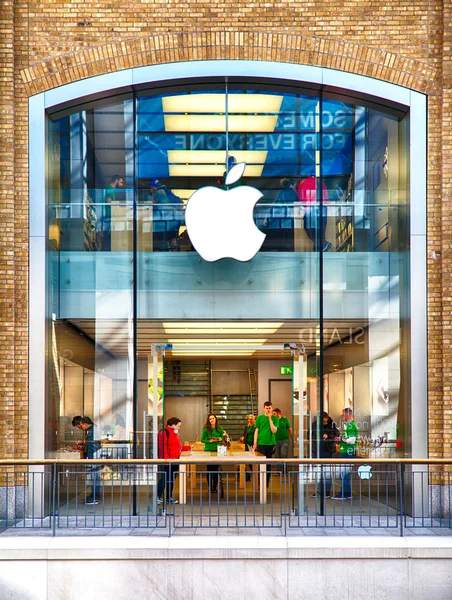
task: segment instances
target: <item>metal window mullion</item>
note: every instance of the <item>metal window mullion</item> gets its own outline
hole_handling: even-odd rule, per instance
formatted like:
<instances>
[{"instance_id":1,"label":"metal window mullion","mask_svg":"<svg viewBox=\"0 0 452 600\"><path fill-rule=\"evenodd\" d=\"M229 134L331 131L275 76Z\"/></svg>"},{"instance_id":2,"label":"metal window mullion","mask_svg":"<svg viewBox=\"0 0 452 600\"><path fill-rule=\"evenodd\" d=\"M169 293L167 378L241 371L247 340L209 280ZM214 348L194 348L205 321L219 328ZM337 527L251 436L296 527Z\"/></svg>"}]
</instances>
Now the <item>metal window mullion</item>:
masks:
<instances>
[{"instance_id":1,"label":"metal window mullion","mask_svg":"<svg viewBox=\"0 0 452 600\"><path fill-rule=\"evenodd\" d=\"M137 258L137 176L137 162L138 158L137 145L137 97L135 92L133 95L133 116L132 120L133 126L133 209L132 252L132 329L133 340L132 345L133 349L132 384L133 431L132 450L132 458L137 459L138 427L138 389L137 332L138 298L137 300L137 277L138 273ZM135 477L133 477L132 500L132 513L134 517L137 513L137 494ZM133 469L135 473L135 465Z\"/></svg>"},{"instance_id":2,"label":"metal window mullion","mask_svg":"<svg viewBox=\"0 0 452 600\"><path fill-rule=\"evenodd\" d=\"M317 239L316 239L318 250L318 262L319 284L318 292L319 294L319 333L318 348L319 352L318 356L319 374L319 409L317 417L317 457L320 458L320 433L322 430L324 406L323 350L324 342L323 330L324 324L323 297L323 252ZM318 236L322 229L323 209L323 146L322 142L323 136L322 125L323 103L323 88L319 93L319 123L317 135L317 140L319 156L318 177L317 176L317 163L315 167L316 193L316 205L319 211L317 234ZM325 512L325 499L323 493L320 498L320 515L324 516Z\"/></svg>"}]
</instances>

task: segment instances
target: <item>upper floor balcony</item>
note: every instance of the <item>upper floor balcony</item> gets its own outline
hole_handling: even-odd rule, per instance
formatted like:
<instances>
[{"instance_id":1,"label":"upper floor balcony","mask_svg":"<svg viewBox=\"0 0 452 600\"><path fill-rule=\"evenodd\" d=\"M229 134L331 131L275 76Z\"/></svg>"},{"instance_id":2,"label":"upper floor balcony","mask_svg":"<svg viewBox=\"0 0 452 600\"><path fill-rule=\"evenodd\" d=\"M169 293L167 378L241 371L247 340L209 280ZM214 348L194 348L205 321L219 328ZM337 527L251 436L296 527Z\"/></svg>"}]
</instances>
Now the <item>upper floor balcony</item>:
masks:
<instances>
[{"instance_id":1,"label":"upper floor balcony","mask_svg":"<svg viewBox=\"0 0 452 600\"><path fill-rule=\"evenodd\" d=\"M358 205L344 202L305 206L299 204L257 204L253 215L255 224L266 236L261 248L249 261L243 262L228 258L212 262L203 259L192 244L184 223L184 210L174 204L166 204L164 208L151 204L116 203L112 204L87 202L50 205L49 210L49 257L52 276L54 312L61 318L92 318L101 313L105 318L121 318L128 314L130 294L136 291L138 302L138 318L179 319L250 319L317 319L322 301L324 318L367 318L375 313L380 318L390 318L392 310L397 315L399 290L407 276L407 209L405 205L378 202ZM222 222L217 222L218 236L226 236L232 247L241 243L233 231L222 231Z\"/></svg>"}]
</instances>

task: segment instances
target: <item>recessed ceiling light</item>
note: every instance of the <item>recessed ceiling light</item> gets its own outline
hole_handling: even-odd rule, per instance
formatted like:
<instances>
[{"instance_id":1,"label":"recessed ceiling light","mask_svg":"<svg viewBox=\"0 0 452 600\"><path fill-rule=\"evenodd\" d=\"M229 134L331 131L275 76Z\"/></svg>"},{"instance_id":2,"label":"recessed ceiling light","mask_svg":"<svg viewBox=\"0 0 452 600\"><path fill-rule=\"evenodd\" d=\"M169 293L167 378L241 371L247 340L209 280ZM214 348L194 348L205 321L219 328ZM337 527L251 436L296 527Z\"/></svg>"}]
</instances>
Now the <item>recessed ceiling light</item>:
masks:
<instances>
[{"instance_id":1,"label":"recessed ceiling light","mask_svg":"<svg viewBox=\"0 0 452 600\"><path fill-rule=\"evenodd\" d=\"M207 334L212 335L217 334L221 335L232 334L236 335L239 334L260 335L264 335L268 336L276 332L276 329L253 328L247 329L219 329L215 328L207 329L182 329L176 328L174 329L166 329L165 332L169 335L179 335L183 334L192 335Z\"/></svg>"},{"instance_id":2,"label":"recessed ceiling light","mask_svg":"<svg viewBox=\"0 0 452 600\"><path fill-rule=\"evenodd\" d=\"M226 162L226 150L168 150L168 162L175 164L220 164L224 170ZM234 156L237 162L244 162L248 165L257 164L261 165L266 162L268 151L248 151L234 151Z\"/></svg>"},{"instance_id":3,"label":"recessed ceiling light","mask_svg":"<svg viewBox=\"0 0 452 600\"><path fill-rule=\"evenodd\" d=\"M208 115L192 115L164 115L165 131L170 132L226 132L226 116ZM251 133L262 133L266 132L273 133L278 119L278 115L273 116L251 115L230 115L228 118L228 128L229 132Z\"/></svg>"},{"instance_id":4,"label":"recessed ceiling light","mask_svg":"<svg viewBox=\"0 0 452 600\"><path fill-rule=\"evenodd\" d=\"M198 94L192 93L173 96L167 96L162 98L162 104L163 112L184 113L184 114L193 113L226 113L226 93ZM270 94L248 94L229 92L227 99L228 109L229 114L234 113L249 113L253 114L260 113L279 113L282 104L283 96Z\"/></svg>"},{"instance_id":5,"label":"recessed ceiling light","mask_svg":"<svg viewBox=\"0 0 452 600\"><path fill-rule=\"evenodd\" d=\"M208 339L170 339L169 337L168 342L174 344L199 345L207 346L214 345L212 346L221 345L253 345L253 346L267 342L267 339L214 339L216 338Z\"/></svg>"},{"instance_id":6,"label":"recessed ceiling light","mask_svg":"<svg viewBox=\"0 0 452 600\"><path fill-rule=\"evenodd\" d=\"M195 164L169 164L168 168L170 177L206 177L217 178L223 176L225 169L224 164L203 164L199 165ZM258 165L246 165L244 173L244 177L260 177L264 168L264 164Z\"/></svg>"},{"instance_id":7,"label":"recessed ceiling light","mask_svg":"<svg viewBox=\"0 0 452 600\"><path fill-rule=\"evenodd\" d=\"M213 331L217 333L229 333L232 331L242 331L247 330L257 332L273 333L283 326L285 322L263 322L229 321L192 321L178 322L163 322L162 325L166 333L174 333L174 330L179 330L185 333L192 333L203 332L210 333Z\"/></svg>"},{"instance_id":8,"label":"recessed ceiling light","mask_svg":"<svg viewBox=\"0 0 452 600\"><path fill-rule=\"evenodd\" d=\"M255 352L250 350L246 351L229 351L225 350L219 351L194 351L192 350L180 351L172 351L172 356L216 356L214 357L223 356L250 356Z\"/></svg>"}]
</instances>

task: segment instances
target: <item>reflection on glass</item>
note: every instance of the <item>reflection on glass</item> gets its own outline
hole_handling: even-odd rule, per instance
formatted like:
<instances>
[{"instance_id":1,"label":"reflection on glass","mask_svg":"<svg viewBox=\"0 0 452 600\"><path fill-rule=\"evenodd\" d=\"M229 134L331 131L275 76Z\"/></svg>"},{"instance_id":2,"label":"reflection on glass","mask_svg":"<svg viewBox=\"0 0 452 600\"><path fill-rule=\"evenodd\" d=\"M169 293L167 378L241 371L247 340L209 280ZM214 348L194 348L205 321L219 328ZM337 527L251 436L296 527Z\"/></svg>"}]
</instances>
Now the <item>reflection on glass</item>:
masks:
<instances>
[{"instance_id":1,"label":"reflection on glass","mask_svg":"<svg viewBox=\"0 0 452 600\"><path fill-rule=\"evenodd\" d=\"M46 450L49 456L79 457L85 435L73 422L73 417L88 416L95 424L96 435L102 443L102 458L128 458L132 453L130 441L133 430L133 372L134 364L132 284L133 276L133 213L131 204L133 184L133 104L129 97L122 101L104 102L48 122L48 264L52 282L49 287L48 364L49 381L47 403L48 423ZM61 300L65 296L72 299L67 303ZM108 294L114 295L114 301L107 299Z\"/></svg>"},{"instance_id":2,"label":"reflection on glass","mask_svg":"<svg viewBox=\"0 0 452 600\"><path fill-rule=\"evenodd\" d=\"M155 430L151 389L159 391L159 418L168 418L166 400L176 416L182 417L190 372L207 382L217 359L244 373L270 369L269 360L291 361L290 351L274 356L268 348L288 342L304 343L305 353L298 367L292 416L305 457L313 448L308 436L319 410L327 411L341 431L343 408L352 408L359 433L357 451L373 455L398 448L409 454L409 405L407 327L409 320L409 203L407 114L378 110L362 101L307 89L241 82L233 84L201 85L132 92L126 98L97 101L48 119L48 246L49 250L48 405L48 451L70 451L80 434L71 425L73 415L91 416L104 437L151 440ZM242 185L256 188L262 194L253 211L254 222L267 237L254 259L240 263L229 259L209 263L198 256L186 228L186 206L193 194L202 188L224 191ZM155 375L151 347L153 343L175 343ZM229 186L225 178L235 164L247 163L243 176ZM203 389L196 411L205 411L208 393ZM187 410L182 430L195 431ZM221 233L233 240L236 230ZM219 233L223 222L213 225ZM144 447L134 446L139 456ZM219 394L235 392L220 388Z\"/></svg>"},{"instance_id":3,"label":"reflection on glass","mask_svg":"<svg viewBox=\"0 0 452 600\"><path fill-rule=\"evenodd\" d=\"M238 89L145 95L121 103L101 104L49 122L49 238L54 246L64 250L120 251L130 246L133 228L131 211L135 188L139 204L149 207L139 235L152 238L142 245L154 251L194 251L184 225L184 207L195 190L208 186L224 188L229 159L247 165L239 185L255 186L263 195L254 211L255 223L267 236L261 252L382 252L395 227L394 216L405 210L398 197L406 198L405 153L397 143L401 136L399 119L354 103L326 97L322 98L322 115L318 96L280 92L274 93L244 88ZM136 140L133 134L134 105L136 113ZM132 153L136 141L136 177Z\"/></svg>"}]
</instances>

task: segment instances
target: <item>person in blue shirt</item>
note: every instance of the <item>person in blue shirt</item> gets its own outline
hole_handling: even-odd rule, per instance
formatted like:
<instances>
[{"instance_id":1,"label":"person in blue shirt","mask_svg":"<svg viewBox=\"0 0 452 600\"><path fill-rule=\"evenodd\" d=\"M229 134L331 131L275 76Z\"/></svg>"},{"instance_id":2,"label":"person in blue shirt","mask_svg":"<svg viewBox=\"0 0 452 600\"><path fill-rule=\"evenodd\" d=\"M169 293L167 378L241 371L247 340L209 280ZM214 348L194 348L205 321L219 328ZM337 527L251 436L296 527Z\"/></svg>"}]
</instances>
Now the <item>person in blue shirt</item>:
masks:
<instances>
[{"instance_id":1,"label":"person in blue shirt","mask_svg":"<svg viewBox=\"0 0 452 600\"><path fill-rule=\"evenodd\" d=\"M90 418L85 416L81 420L80 424L82 429L84 432L84 439L82 451L84 459L95 459L100 458L101 450L101 446L100 439L97 433L97 429L94 423ZM91 467L87 467L86 471L88 475L87 479L91 480L91 492L85 499L85 505L94 505L98 504L100 496L100 465L94 465Z\"/></svg>"}]
</instances>

